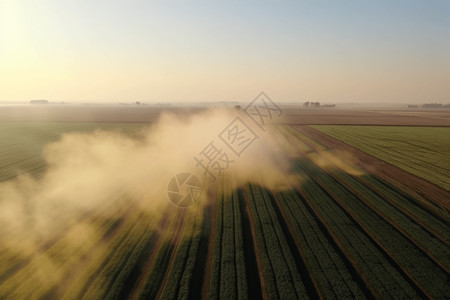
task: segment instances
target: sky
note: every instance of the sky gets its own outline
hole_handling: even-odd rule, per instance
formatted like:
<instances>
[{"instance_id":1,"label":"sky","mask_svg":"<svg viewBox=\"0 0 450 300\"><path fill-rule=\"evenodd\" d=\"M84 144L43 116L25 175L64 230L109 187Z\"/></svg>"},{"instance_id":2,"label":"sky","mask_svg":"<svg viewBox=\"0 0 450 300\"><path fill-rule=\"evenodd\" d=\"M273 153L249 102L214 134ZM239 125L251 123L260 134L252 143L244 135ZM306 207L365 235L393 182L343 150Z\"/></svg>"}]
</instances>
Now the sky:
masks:
<instances>
[{"instance_id":1,"label":"sky","mask_svg":"<svg viewBox=\"0 0 450 300\"><path fill-rule=\"evenodd\" d=\"M28 101L32 99L73 102L143 102L250 101L262 90L275 100L290 102L319 101L323 103L386 103L390 102L413 103L440 102L450 104L450 1L385 0L369 1L354 0L314 1L196 1L39 0L0 0L0 101Z\"/></svg>"}]
</instances>

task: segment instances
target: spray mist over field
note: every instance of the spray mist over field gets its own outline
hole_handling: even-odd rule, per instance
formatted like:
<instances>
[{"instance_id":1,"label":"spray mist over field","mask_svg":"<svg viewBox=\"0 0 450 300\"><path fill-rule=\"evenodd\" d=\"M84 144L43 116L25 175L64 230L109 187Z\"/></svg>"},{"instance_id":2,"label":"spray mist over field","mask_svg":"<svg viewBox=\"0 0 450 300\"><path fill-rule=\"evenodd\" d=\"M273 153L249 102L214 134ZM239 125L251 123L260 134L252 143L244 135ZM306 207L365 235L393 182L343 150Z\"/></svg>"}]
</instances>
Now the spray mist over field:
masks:
<instances>
[{"instance_id":1,"label":"spray mist over field","mask_svg":"<svg viewBox=\"0 0 450 300\"><path fill-rule=\"evenodd\" d=\"M113 218L118 209L132 205L151 214L158 212L168 205L167 184L174 175L183 172L193 173L207 185L211 178L203 174L204 170L196 165L194 158L213 140L217 142L217 136L237 115L236 111L221 109L215 109L189 115L163 114L158 121L133 137L127 136L118 132L97 131L92 133L70 133L62 136L60 140L47 146L45 150L45 157L48 167L45 173L38 180L26 174L14 180L0 184L0 240L3 245L10 249L32 253L38 245L42 244L63 228L75 223L84 214L107 209ZM288 173L289 164L274 132L262 132L257 132L258 137L240 157L229 155L230 160L235 160L222 175L232 177L238 185L253 182L272 189L282 186ZM89 238L92 228L83 228L79 236L80 243ZM218 144L225 152L225 145Z\"/></svg>"},{"instance_id":2,"label":"spray mist over field","mask_svg":"<svg viewBox=\"0 0 450 300\"><path fill-rule=\"evenodd\" d=\"M175 175L186 172L194 174L203 183L203 192L198 203L189 209L188 214L203 213L203 205L208 202L209 191L216 189L223 193L231 192L231 184L235 187L253 183L274 191L282 190L303 181L298 173L291 170L292 161L306 156L323 168L338 167L350 173L356 172L325 150L313 153L284 127L274 128L267 126L262 130L241 112L229 109L212 109L194 113L165 113L153 124L129 135L116 131L97 131L89 133L65 133L59 141L46 145L44 152L47 168L38 178L23 174L12 180L0 184L0 298L12 295L25 299L34 294L37 287L44 293L62 284L80 257L87 256L100 245L109 245L104 224L111 224L138 217L152 225L153 232L159 232L158 221L163 215L166 221L177 217L180 208L170 204L167 192L168 184ZM238 116L255 135L254 141L238 155L230 150L220 136ZM223 153L227 153L230 163L228 168L212 182L210 177L194 158L199 158L211 142ZM2 283L2 274L7 274L7 280Z\"/></svg>"}]
</instances>

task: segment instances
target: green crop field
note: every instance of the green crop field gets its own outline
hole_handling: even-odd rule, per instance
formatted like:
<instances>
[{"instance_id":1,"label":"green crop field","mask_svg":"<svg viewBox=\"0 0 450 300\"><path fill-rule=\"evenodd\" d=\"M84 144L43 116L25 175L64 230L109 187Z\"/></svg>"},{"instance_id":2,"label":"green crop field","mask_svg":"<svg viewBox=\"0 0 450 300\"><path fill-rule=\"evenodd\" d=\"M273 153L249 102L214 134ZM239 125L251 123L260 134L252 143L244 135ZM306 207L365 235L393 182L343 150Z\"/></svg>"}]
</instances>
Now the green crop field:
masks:
<instances>
[{"instance_id":1,"label":"green crop field","mask_svg":"<svg viewBox=\"0 0 450 300\"><path fill-rule=\"evenodd\" d=\"M26 172L33 175L36 175L42 172L45 165L43 154L44 147L48 144L57 140L64 134L72 132L83 132L88 133L97 130L112 130L132 134L137 132L144 126L141 124L125 123L80 123L58 122L0 122L0 182L13 178L22 172Z\"/></svg>"},{"instance_id":2,"label":"green crop field","mask_svg":"<svg viewBox=\"0 0 450 300\"><path fill-rule=\"evenodd\" d=\"M319 130L352 146L409 172L425 179L449 191L450 191L450 128L446 127L410 127L388 126L334 126L323 125L311 127Z\"/></svg>"},{"instance_id":3,"label":"green crop field","mask_svg":"<svg viewBox=\"0 0 450 300\"><path fill-rule=\"evenodd\" d=\"M145 210L139 202L123 201L130 195L115 193L98 209L78 212L69 220L53 219L58 225L46 240L36 239L27 243L31 237L25 232L15 233L15 228L3 226L7 220L0 217L0 299L258 299L307 299L328 298L389 299L447 298L450 294L450 215L447 210L433 203L426 197L419 199L393 183L361 170L350 161L338 160L333 151L313 138L289 126L277 126L285 144L297 155L291 160L292 176L286 179L286 188L274 191L255 184L237 186L233 178L223 177L215 187L204 193L198 205L180 210L164 200L158 210ZM449 167L449 154L443 150L450 148L445 128L431 128L316 126L319 130L343 140L360 149L447 188ZM132 136L143 127L139 124L49 123L2 123L0 127L0 181L7 186L21 173L30 173L37 179L46 171L46 165L42 153L45 145L58 139L64 133L78 131L87 133L97 129L120 131ZM10 194L3 192L0 204L7 203ZM24 200L23 211L30 210L34 207ZM31 245L21 249L17 245Z\"/></svg>"}]
</instances>

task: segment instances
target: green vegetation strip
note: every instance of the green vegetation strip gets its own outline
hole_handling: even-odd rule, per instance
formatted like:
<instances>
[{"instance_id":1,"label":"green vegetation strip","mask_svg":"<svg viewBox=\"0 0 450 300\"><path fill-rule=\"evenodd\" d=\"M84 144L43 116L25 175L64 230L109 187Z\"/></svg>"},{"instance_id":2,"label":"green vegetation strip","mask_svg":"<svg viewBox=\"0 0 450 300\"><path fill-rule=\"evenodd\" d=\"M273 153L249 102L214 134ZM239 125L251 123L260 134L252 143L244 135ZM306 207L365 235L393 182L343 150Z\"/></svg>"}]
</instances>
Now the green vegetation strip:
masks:
<instances>
[{"instance_id":1,"label":"green vegetation strip","mask_svg":"<svg viewBox=\"0 0 450 300\"><path fill-rule=\"evenodd\" d=\"M293 256L290 250L275 211L271 203L268 193L259 186L252 185L247 187L247 194L249 195L250 207L254 222L257 243L261 258L267 291L269 298L294 299L307 299L308 297L306 289L299 273Z\"/></svg>"},{"instance_id":2,"label":"green vegetation strip","mask_svg":"<svg viewBox=\"0 0 450 300\"><path fill-rule=\"evenodd\" d=\"M354 147L400 168L415 175L425 179L449 191L450 191L450 182L449 178L450 170L450 128L426 127L371 126L338 126L318 125L311 127L321 131Z\"/></svg>"},{"instance_id":3,"label":"green vegetation strip","mask_svg":"<svg viewBox=\"0 0 450 300\"><path fill-rule=\"evenodd\" d=\"M312 164L303 159L296 162L295 167L296 171L304 178L300 183L300 192L307 202L309 206L325 225L328 231L345 251L353 263L357 268L361 276L365 281L370 283L371 289L375 292L376 296L384 298L389 297L417 297L418 295L410 285L382 251L374 245L369 237L358 226L342 208L338 205L334 201L311 176L317 171Z\"/></svg>"},{"instance_id":4,"label":"green vegetation strip","mask_svg":"<svg viewBox=\"0 0 450 300\"><path fill-rule=\"evenodd\" d=\"M15 178L18 174L25 173L35 176L38 176L46 166L43 154L43 150L47 144L58 141L63 134L78 132L86 133L98 130L116 131L131 136L138 136L138 133L147 125L143 124L123 123L82 123L60 122L0 122L0 182Z\"/></svg>"},{"instance_id":5,"label":"green vegetation strip","mask_svg":"<svg viewBox=\"0 0 450 300\"><path fill-rule=\"evenodd\" d=\"M176 250L176 254L169 273L167 283L162 292L161 299L187 299L191 288L190 283L192 279L194 267L197 260L198 250L201 236L201 232L203 220L203 216L200 210L187 214L187 218L180 244Z\"/></svg>"},{"instance_id":6,"label":"green vegetation strip","mask_svg":"<svg viewBox=\"0 0 450 300\"><path fill-rule=\"evenodd\" d=\"M322 297L327 298L363 298L364 294L353 279L345 264L320 228L320 225L308 209L304 202L293 190L280 192L278 195L279 202L286 214L288 220L291 224L296 238L302 249L310 270L311 274L318 286Z\"/></svg>"},{"instance_id":7,"label":"green vegetation strip","mask_svg":"<svg viewBox=\"0 0 450 300\"><path fill-rule=\"evenodd\" d=\"M244 257L242 225L240 208L239 207L237 190L232 187L227 181L221 191L219 189L219 197L216 208L217 212L216 219L216 234L214 238L214 247L209 296L210 299L248 299L246 272Z\"/></svg>"}]
</instances>

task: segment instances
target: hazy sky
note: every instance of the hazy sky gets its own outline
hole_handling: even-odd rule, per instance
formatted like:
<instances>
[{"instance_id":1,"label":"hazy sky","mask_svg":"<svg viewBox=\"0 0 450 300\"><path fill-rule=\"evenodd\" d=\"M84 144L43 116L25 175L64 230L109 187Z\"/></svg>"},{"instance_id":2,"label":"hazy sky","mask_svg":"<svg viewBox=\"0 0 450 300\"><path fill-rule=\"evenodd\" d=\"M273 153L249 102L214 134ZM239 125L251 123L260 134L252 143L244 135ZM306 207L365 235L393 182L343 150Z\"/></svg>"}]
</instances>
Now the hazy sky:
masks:
<instances>
[{"instance_id":1,"label":"hazy sky","mask_svg":"<svg viewBox=\"0 0 450 300\"><path fill-rule=\"evenodd\" d=\"M366 102L425 102L429 101L450 102L450 1L374 1L178 1L174 1L8 0L0 0L0 101L27 101L33 99L47 99L53 101L107 102L145 101L194 101L251 100L262 90L277 101Z\"/></svg>"}]
</instances>

